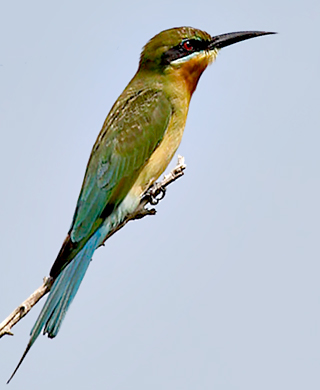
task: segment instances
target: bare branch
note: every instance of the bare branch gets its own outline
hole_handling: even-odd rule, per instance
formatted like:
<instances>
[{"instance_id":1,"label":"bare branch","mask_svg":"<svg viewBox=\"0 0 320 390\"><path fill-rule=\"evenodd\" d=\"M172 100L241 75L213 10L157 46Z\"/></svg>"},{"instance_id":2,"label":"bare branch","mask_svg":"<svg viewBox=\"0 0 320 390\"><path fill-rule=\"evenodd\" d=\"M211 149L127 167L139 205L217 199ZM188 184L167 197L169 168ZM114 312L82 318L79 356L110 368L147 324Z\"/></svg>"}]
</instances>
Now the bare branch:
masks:
<instances>
[{"instance_id":1,"label":"bare branch","mask_svg":"<svg viewBox=\"0 0 320 390\"><path fill-rule=\"evenodd\" d=\"M0 338L5 335L13 335L11 328L23 318L40 299L48 292L49 292L52 285L52 278L48 277L49 278L45 277L42 285L35 291L6 318L0 325Z\"/></svg>"},{"instance_id":2,"label":"bare branch","mask_svg":"<svg viewBox=\"0 0 320 390\"><path fill-rule=\"evenodd\" d=\"M178 156L178 161L177 165L168 175L164 176L163 180L152 185L142 196L139 204L135 211L127 216L122 223L112 230L107 236L104 242L111 236L126 225L129 221L143 218L148 215L156 215L156 208L147 209L147 204L156 205L163 199L166 192L166 188L177 179L184 175L184 171L186 167L183 156ZM53 279L49 277L45 277L42 285L11 313L0 325L0 338L5 335L14 335L11 331L12 327L22 319L42 297L50 291L53 283Z\"/></svg>"}]
</instances>

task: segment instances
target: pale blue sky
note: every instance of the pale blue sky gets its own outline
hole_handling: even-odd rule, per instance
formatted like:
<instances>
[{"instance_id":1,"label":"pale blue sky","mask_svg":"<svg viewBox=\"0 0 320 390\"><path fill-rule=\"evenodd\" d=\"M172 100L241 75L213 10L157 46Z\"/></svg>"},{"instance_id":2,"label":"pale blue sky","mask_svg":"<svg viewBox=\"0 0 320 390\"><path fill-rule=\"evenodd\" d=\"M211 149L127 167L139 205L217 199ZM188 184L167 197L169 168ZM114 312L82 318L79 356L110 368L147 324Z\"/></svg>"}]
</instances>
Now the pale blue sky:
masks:
<instances>
[{"instance_id":1,"label":"pale blue sky","mask_svg":"<svg viewBox=\"0 0 320 390\"><path fill-rule=\"evenodd\" d=\"M320 342L319 231L320 209L319 151L320 137L319 26L320 6L318 1L202 1L104 1L56 1L51 3L32 1L5 2L0 15L0 142L1 176L0 206L1 226L0 322L41 283L43 277L47 275L70 225L91 147L111 106L136 71L141 48L155 34L166 28L187 25L203 29L213 35L240 30L260 30L279 31L278 35L253 39L221 50L217 60L203 75L192 101L184 138L178 152L186 157L187 169L185 177L169 188L168 195L158 208L157 216L129 224L96 253L84 281L56 339L40 337L10 385L11 389L32 389L193 390L320 389ZM15 336L1 339L0 389L4 386L25 348L30 330L40 309L40 303L14 330Z\"/></svg>"}]
</instances>

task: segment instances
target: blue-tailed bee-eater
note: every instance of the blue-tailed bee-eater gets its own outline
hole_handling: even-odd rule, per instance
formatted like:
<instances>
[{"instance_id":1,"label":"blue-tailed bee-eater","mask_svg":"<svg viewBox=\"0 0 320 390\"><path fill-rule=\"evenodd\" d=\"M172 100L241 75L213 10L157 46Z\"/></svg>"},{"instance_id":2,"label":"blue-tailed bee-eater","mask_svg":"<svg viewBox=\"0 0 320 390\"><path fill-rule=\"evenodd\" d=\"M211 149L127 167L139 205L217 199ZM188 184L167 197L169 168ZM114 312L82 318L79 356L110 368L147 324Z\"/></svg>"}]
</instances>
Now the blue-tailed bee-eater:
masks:
<instances>
[{"instance_id":1,"label":"blue-tailed bee-eater","mask_svg":"<svg viewBox=\"0 0 320 390\"><path fill-rule=\"evenodd\" d=\"M147 43L142 52L137 72L111 109L102 127L91 153L70 229L50 272L53 283L48 297L32 330L28 345L19 363L8 382L12 379L23 360L42 330L50 339L55 337L86 272L94 252L104 241L109 232L122 222L125 217L133 212L138 206L142 195L159 177L165 170L175 153L181 141L185 126L191 97L195 90L201 74L216 57L220 49L244 40L273 33L258 31L245 31L212 36L205 32L191 27L180 27L166 30L158 34Z\"/></svg>"}]
</instances>

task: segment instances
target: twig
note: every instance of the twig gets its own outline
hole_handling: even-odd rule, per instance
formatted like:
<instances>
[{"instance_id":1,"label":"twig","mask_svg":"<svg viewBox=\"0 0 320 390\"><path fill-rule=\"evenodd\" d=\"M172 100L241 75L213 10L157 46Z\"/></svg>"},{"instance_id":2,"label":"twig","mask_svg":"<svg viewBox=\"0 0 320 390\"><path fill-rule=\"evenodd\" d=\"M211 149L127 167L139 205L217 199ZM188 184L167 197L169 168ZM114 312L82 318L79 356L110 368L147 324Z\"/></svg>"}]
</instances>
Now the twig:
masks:
<instances>
[{"instance_id":1,"label":"twig","mask_svg":"<svg viewBox=\"0 0 320 390\"><path fill-rule=\"evenodd\" d=\"M164 176L163 180L152 185L142 196L139 204L135 211L127 216L122 223L112 230L107 236L104 242L111 236L126 225L129 221L143 218L148 215L156 215L156 208L149 209L146 207L148 204L157 205L163 198L165 194L167 186L168 186L183 175L186 168L183 157L178 155L178 161L177 165L168 175ZM53 283L53 279L49 277L45 277L42 285L35 291L22 303L0 324L0 338L5 335L14 335L11 331L12 327L20 321L44 295L49 292Z\"/></svg>"},{"instance_id":2,"label":"twig","mask_svg":"<svg viewBox=\"0 0 320 390\"><path fill-rule=\"evenodd\" d=\"M9 335L13 336L13 334L10 329L23 318L40 299L48 292L49 292L52 285L52 278L48 277L45 277L42 285L35 291L22 303L0 324L0 338L5 335Z\"/></svg>"}]
</instances>

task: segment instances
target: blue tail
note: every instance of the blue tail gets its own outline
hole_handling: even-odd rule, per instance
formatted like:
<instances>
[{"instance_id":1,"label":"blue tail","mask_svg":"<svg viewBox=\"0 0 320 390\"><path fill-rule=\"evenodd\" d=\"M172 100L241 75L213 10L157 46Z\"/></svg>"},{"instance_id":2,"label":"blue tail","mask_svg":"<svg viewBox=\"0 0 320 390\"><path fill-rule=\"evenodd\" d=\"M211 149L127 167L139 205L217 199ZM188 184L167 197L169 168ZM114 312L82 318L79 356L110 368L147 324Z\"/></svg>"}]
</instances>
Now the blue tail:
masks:
<instances>
[{"instance_id":1,"label":"blue tail","mask_svg":"<svg viewBox=\"0 0 320 390\"><path fill-rule=\"evenodd\" d=\"M67 311L72 301L78 290L82 280L87 270L94 252L96 248L104 242L109 232L122 221L126 215L134 211L140 202L140 197L128 194L122 202L110 215L88 241L80 252L74 258L62 271L55 280L52 286L48 297L33 328L32 328L29 342L17 366L7 383L9 383L15 374L32 346L44 327L44 334L48 334L48 338L54 338L57 334Z\"/></svg>"},{"instance_id":2,"label":"blue tail","mask_svg":"<svg viewBox=\"0 0 320 390\"><path fill-rule=\"evenodd\" d=\"M99 229L88 241L84 247L57 277L52 286L48 297L40 313L38 318L31 331L29 342L25 351L16 368L7 383L12 379L30 349L43 329L44 328L43 334L48 334L48 338L54 338L57 334L60 328L61 324L70 305L77 292L90 263L93 253L100 243L101 233Z\"/></svg>"},{"instance_id":3,"label":"blue tail","mask_svg":"<svg viewBox=\"0 0 320 390\"><path fill-rule=\"evenodd\" d=\"M97 246L97 242L100 237L98 230L90 239L81 251L76 256L72 261L59 275L55 281L50 291L50 293L38 318L31 331L31 339L36 340L42 329L44 326L44 334L48 334L48 337L53 338L56 336L60 328L62 322L69 307L77 292L90 263L93 254Z\"/></svg>"}]
</instances>

